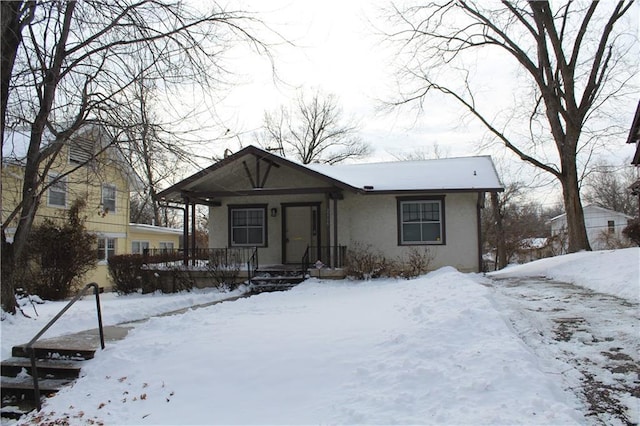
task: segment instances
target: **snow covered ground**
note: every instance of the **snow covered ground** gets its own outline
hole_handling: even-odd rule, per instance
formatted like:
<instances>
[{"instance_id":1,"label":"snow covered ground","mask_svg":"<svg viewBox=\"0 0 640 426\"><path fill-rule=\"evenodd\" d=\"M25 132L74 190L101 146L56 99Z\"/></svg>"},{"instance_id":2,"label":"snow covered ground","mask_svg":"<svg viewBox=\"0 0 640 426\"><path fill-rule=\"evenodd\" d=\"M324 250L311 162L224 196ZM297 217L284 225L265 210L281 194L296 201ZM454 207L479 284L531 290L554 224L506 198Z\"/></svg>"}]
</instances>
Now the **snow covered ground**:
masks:
<instances>
[{"instance_id":1,"label":"snow covered ground","mask_svg":"<svg viewBox=\"0 0 640 426\"><path fill-rule=\"evenodd\" d=\"M287 292L263 294L167 317L155 317L136 326L125 339L108 346L83 368L83 378L45 403L40 421L68 420L73 424L315 424L585 424L587 408L562 372L567 368L563 361L544 355L544 345L531 346L509 318L514 305L505 306L489 278L445 268L413 280L378 280L367 282L310 280ZM611 281L602 280L600 291L637 295L640 248L610 252L585 253L567 261L557 258L509 269L509 273L527 275L565 274L564 279L580 285L584 277L592 278L608 270ZM122 322L230 295L210 291L166 296L105 297L103 309L107 323ZM14 343L24 343L61 307L53 302L37 306L40 316L33 320L18 317L2 321L2 353L4 358ZM89 298L74 308L73 324L51 332L57 334L93 326L93 301ZM621 324L627 334L637 333L637 323ZM624 275L631 292L623 284L609 284Z\"/></svg>"},{"instance_id":2,"label":"snow covered ground","mask_svg":"<svg viewBox=\"0 0 640 426\"><path fill-rule=\"evenodd\" d=\"M488 275L494 278L536 277L544 277L574 284L599 292L616 296L636 303L640 301L640 248L636 247L627 249L603 251L582 252L549 258L520 265L514 265Z\"/></svg>"}]
</instances>

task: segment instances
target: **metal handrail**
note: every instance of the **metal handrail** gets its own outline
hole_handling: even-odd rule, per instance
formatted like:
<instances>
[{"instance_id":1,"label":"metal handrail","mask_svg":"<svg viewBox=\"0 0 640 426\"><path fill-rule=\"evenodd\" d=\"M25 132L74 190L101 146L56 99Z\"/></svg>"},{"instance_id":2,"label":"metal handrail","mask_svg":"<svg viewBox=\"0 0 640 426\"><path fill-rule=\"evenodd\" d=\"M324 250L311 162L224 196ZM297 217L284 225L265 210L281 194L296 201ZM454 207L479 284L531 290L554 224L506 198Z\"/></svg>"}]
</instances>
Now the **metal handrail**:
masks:
<instances>
[{"instance_id":1,"label":"metal handrail","mask_svg":"<svg viewBox=\"0 0 640 426\"><path fill-rule=\"evenodd\" d=\"M250 285L251 283L254 275L258 267L258 248L254 246L251 256L248 258L247 263L247 281ZM251 267L253 264L253 268Z\"/></svg>"},{"instance_id":2,"label":"metal handrail","mask_svg":"<svg viewBox=\"0 0 640 426\"><path fill-rule=\"evenodd\" d=\"M99 287L97 283L93 282L86 285L71 301L32 338L30 342L25 345L25 349L29 354L31 362L31 373L33 378L34 390L34 397L38 411L42 410L41 409L40 392L39 387L38 376L35 353L33 346L40 337L79 299L83 296L90 287L94 287L94 293L96 300L96 305L101 349L105 348L103 327L102 322L99 294Z\"/></svg>"},{"instance_id":3,"label":"metal handrail","mask_svg":"<svg viewBox=\"0 0 640 426\"><path fill-rule=\"evenodd\" d=\"M305 277L306 275L310 265L310 249L308 245L302 257L301 262L302 272Z\"/></svg>"}]
</instances>

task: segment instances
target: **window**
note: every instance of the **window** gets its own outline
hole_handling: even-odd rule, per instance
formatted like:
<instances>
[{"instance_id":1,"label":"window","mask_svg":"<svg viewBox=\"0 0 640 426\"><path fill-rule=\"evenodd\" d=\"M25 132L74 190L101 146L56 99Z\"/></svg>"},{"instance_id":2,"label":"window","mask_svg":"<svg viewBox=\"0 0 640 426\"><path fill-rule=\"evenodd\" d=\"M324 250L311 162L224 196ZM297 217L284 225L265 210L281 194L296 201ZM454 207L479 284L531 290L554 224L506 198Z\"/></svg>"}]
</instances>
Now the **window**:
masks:
<instances>
[{"instance_id":1,"label":"window","mask_svg":"<svg viewBox=\"0 0 640 426\"><path fill-rule=\"evenodd\" d=\"M160 242L159 244L159 248L162 250L173 250L174 246L174 243L172 242Z\"/></svg>"},{"instance_id":2,"label":"window","mask_svg":"<svg viewBox=\"0 0 640 426\"><path fill-rule=\"evenodd\" d=\"M229 234L230 246L266 246L266 205L264 206L253 206L247 207L229 206L230 225Z\"/></svg>"},{"instance_id":3,"label":"window","mask_svg":"<svg viewBox=\"0 0 640 426\"><path fill-rule=\"evenodd\" d=\"M609 220L608 223L608 232L611 234L615 233L615 222L613 220Z\"/></svg>"},{"instance_id":4,"label":"window","mask_svg":"<svg viewBox=\"0 0 640 426\"><path fill-rule=\"evenodd\" d=\"M102 187L102 196L101 198L103 211L106 213L116 213L116 189L115 185L103 184Z\"/></svg>"},{"instance_id":5,"label":"window","mask_svg":"<svg viewBox=\"0 0 640 426\"><path fill-rule=\"evenodd\" d=\"M147 241L133 241L132 244L132 251L131 249L132 254L144 254L144 251L149 249L149 242Z\"/></svg>"},{"instance_id":6,"label":"window","mask_svg":"<svg viewBox=\"0 0 640 426\"><path fill-rule=\"evenodd\" d=\"M57 175L49 175L49 181L50 185L48 192L48 205L53 206L62 207L66 207L67 189L67 183L66 178L61 178L55 182L54 181L58 178Z\"/></svg>"},{"instance_id":7,"label":"window","mask_svg":"<svg viewBox=\"0 0 640 426\"><path fill-rule=\"evenodd\" d=\"M440 197L436 199L398 199L399 245L436 244L444 244L444 198Z\"/></svg>"},{"instance_id":8,"label":"window","mask_svg":"<svg viewBox=\"0 0 640 426\"><path fill-rule=\"evenodd\" d=\"M97 257L98 261L106 261L115 254L116 246L116 238L107 238L103 237L98 239L98 246Z\"/></svg>"}]
</instances>

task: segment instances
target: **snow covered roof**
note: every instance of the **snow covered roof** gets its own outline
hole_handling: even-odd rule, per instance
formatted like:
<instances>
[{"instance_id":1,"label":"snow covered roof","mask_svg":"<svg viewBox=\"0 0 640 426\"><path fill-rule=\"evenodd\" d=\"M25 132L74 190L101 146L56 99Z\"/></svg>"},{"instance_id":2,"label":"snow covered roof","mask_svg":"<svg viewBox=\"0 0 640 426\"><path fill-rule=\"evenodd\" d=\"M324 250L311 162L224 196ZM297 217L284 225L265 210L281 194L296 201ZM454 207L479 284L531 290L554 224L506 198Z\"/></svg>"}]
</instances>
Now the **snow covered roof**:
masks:
<instances>
[{"instance_id":1,"label":"snow covered roof","mask_svg":"<svg viewBox=\"0 0 640 426\"><path fill-rule=\"evenodd\" d=\"M343 165L309 164L305 167L353 187L370 191L441 190L465 190L502 189L502 185L490 156L477 156L413 161L402 161Z\"/></svg>"},{"instance_id":2,"label":"snow covered roof","mask_svg":"<svg viewBox=\"0 0 640 426\"><path fill-rule=\"evenodd\" d=\"M324 189L333 188L361 193L402 192L451 192L456 191L481 192L502 191L503 187L490 156L463 157L417 161L402 161L360 164L337 165L317 164L302 164L253 146L249 146L188 177L157 194L157 198L182 203L184 191L191 192L192 197L203 197L208 199L212 197L230 195L250 194L285 193L293 188L264 188L260 185L244 190L235 187L232 191L211 191L211 188L220 187L219 182L225 180L225 170L241 162L247 170L246 157L253 157L269 164L264 169L269 170L273 164L277 168L284 166L318 179L330 185ZM235 175L227 173L226 180L238 181ZM290 182L295 189L296 182Z\"/></svg>"},{"instance_id":3,"label":"snow covered roof","mask_svg":"<svg viewBox=\"0 0 640 426\"><path fill-rule=\"evenodd\" d=\"M182 235L184 230L175 228L163 227L154 225L135 223L128 223L131 230L142 232L149 232L161 234L169 234Z\"/></svg>"}]
</instances>

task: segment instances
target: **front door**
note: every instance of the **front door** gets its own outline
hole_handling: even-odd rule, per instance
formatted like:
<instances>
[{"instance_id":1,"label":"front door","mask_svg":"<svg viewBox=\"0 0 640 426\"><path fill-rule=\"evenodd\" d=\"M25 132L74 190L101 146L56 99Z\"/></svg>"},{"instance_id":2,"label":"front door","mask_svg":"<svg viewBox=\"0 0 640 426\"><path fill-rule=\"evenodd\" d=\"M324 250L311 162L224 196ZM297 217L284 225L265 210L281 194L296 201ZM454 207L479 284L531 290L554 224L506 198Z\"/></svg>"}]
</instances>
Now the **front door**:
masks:
<instances>
[{"instance_id":1,"label":"front door","mask_svg":"<svg viewBox=\"0 0 640 426\"><path fill-rule=\"evenodd\" d=\"M296 205L294 206L284 206L284 218L285 222L283 239L285 246L283 251L284 257L283 262L291 264L301 263L307 247L316 247L318 239L318 205Z\"/></svg>"}]
</instances>

